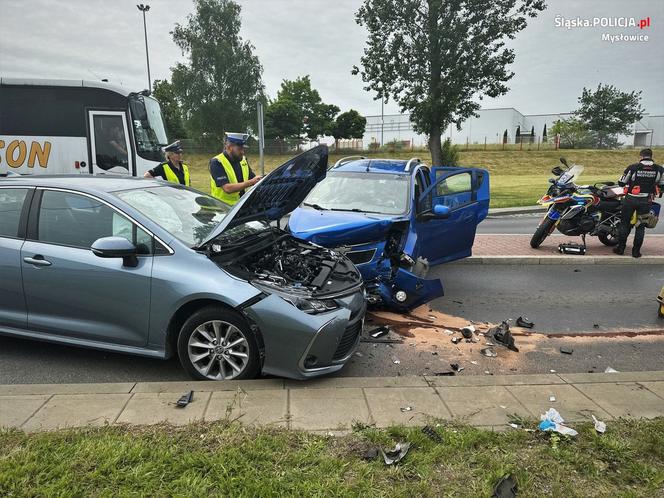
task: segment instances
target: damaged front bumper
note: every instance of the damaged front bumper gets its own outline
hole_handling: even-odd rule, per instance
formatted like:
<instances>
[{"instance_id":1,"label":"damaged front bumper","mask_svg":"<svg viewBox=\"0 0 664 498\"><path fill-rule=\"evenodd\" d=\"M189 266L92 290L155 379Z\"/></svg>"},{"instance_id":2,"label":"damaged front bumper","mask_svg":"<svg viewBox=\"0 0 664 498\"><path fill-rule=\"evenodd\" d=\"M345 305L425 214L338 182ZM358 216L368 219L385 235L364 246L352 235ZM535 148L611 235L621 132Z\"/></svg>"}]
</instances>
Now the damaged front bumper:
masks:
<instances>
[{"instance_id":1,"label":"damaged front bumper","mask_svg":"<svg viewBox=\"0 0 664 498\"><path fill-rule=\"evenodd\" d=\"M443 285L439 279L425 279L428 269L427 261L422 260L414 261L408 256L402 253L398 261L385 257L387 241L382 241L377 243L362 244L346 248L337 248L338 251L342 251L356 266L362 275L367 287L367 299L370 304L381 305L400 311L407 311L444 295Z\"/></svg>"},{"instance_id":2,"label":"damaged front bumper","mask_svg":"<svg viewBox=\"0 0 664 498\"><path fill-rule=\"evenodd\" d=\"M305 379L327 374L340 370L353 354L359 343L366 311L366 302L364 290L360 290L348 295L334 298L339 305L337 310L312 315L302 312L277 295L273 294L242 310L256 326L260 332L266 353L262 370L266 374L297 379Z\"/></svg>"}]
</instances>

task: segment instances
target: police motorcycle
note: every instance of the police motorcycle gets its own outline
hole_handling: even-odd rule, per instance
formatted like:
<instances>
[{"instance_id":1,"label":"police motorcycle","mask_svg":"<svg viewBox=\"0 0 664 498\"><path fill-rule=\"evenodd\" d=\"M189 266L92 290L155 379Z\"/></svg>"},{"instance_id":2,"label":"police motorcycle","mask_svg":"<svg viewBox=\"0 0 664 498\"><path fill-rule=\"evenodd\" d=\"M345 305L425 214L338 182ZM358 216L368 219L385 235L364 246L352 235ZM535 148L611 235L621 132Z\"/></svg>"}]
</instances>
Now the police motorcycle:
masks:
<instances>
[{"instance_id":1,"label":"police motorcycle","mask_svg":"<svg viewBox=\"0 0 664 498\"><path fill-rule=\"evenodd\" d=\"M532 248L538 248L549 235L556 229L564 235L582 237L585 245L585 235L597 236L604 245L613 246L618 244L620 225L620 213L624 189L611 182L582 186L575 184L584 169L581 165L569 166L565 158L560 157L561 166L555 166L551 171L555 178L548 179L551 184L546 194L537 203L546 206L548 210L529 242Z\"/></svg>"}]
</instances>

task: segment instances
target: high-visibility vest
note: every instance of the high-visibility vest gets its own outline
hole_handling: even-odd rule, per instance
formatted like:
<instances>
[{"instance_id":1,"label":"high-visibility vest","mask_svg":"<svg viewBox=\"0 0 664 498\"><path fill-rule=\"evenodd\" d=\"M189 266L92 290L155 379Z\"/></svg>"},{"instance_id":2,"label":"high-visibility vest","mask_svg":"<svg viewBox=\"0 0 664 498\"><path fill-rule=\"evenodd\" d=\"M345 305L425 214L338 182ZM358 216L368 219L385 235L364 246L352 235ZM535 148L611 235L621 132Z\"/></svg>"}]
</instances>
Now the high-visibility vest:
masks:
<instances>
[{"instance_id":1,"label":"high-visibility vest","mask_svg":"<svg viewBox=\"0 0 664 498\"><path fill-rule=\"evenodd\" d=\"M240 163L243 179L238 181L234 170L230 162L223 153L221 153L214 157L220 162L223 167L230 184L231 183L237 183L240 181L246 181L249 176L249 165L244 156ZM240 198L240 192L228 193L225 192L222 187L218 187L215 180L210 172L211 184L210 190L212 196L227 204L232 205L236 204Z\"/></svg>"},{"instance_id":2,"label":"high-visibility vest","mask_svg":"<svg viewBox=\"0 0 664 498\"><path fill-rule=\"evenodd\" d=\"M166 179L169 182L180 184L180 181L168 162L162 164ZM183 171L184 179L184 185L189 186L191 185L190 180L189 168L186 164L182 163L181 167Z\"/></svg>"}]
</instances>

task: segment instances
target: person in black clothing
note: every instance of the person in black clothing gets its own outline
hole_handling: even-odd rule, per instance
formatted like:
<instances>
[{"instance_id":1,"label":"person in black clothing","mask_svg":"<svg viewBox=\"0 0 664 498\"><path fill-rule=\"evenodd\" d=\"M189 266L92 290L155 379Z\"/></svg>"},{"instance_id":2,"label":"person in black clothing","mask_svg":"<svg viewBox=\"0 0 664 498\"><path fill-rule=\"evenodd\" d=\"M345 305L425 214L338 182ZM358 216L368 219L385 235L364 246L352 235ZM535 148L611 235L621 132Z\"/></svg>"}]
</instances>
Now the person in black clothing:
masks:
<instances>
[{"instance_id":1,"label":"person in black clothing","mask_svg":"<svg viewBox=\"0 0 664 498\"><path fill-rule=\"evenodd\" d=\"M144 178L160 178L169 182L176 183L187 186L191 186L189 168L183 161L183 150L179 140L163 148L167 161L150 170L144 174Z\"/></svg>"},{"instance_id":2,"label":"person in black clothing","mask_svg":"<svg viewBox=\"0 0 664 498\"><path fill-rule=\"evenodd\" d=\"M614 249L615 254L624 255L628 236L631 231L631 221L635 212L639 215L643 215L649 213L653 199L658 193L661 198L664 185L664 168L653 161L651 149L642 149L640 153L640 161L627 167L618 183L625 188L625 196L622 203L619 243ZM632 252L632 256L636 258L641 257L641 249L645 234L645 225L637 221Z\"/></svg>"}]
</instances>

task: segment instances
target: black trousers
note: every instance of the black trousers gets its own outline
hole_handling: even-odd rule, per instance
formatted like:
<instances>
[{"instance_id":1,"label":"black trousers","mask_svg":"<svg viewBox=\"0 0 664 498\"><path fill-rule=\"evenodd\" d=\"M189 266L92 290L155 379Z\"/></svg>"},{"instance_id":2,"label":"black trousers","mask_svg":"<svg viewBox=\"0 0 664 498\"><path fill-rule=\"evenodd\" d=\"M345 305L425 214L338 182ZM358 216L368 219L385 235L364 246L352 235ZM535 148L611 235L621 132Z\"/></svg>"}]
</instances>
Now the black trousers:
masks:
<instances>
[{"instance_id":1,"label":"black trousers","mask_svg":"<svg viewBox=\"0 0 664 498\"><path fill-rule=\"evenodd\" d=\"M619 239L619 247L625 248L627 239L631 231L632 226L630 222L635 211L639 215L646 214L650 211L651 205L650 199L646 197L638 197L630 195L626 195L623 201L621 212L621 231ZM641 224L636 227L633 248L633 252L639 252L642 246L645 234L645 225Z\"/></svg>"}]
</instances>

